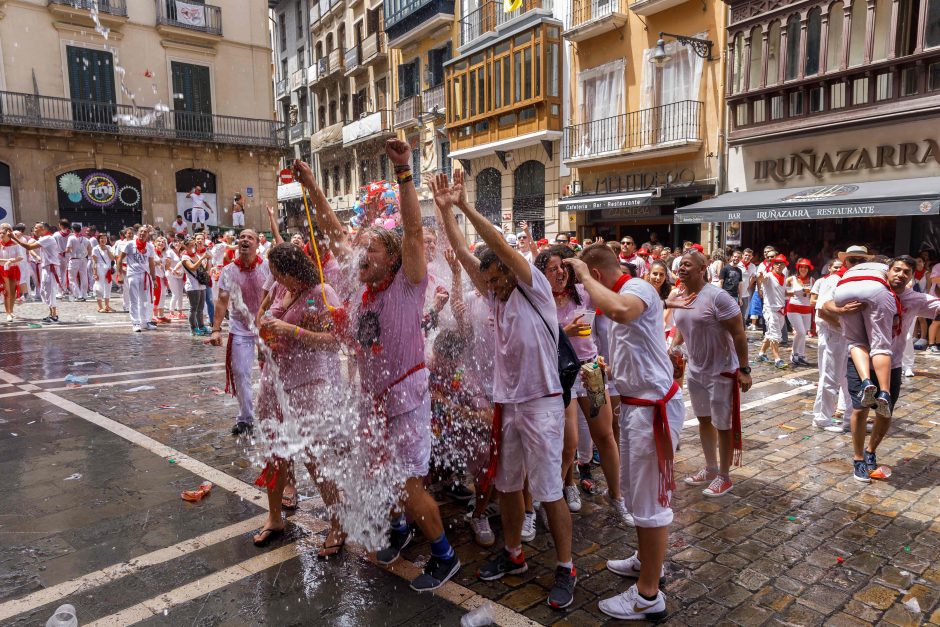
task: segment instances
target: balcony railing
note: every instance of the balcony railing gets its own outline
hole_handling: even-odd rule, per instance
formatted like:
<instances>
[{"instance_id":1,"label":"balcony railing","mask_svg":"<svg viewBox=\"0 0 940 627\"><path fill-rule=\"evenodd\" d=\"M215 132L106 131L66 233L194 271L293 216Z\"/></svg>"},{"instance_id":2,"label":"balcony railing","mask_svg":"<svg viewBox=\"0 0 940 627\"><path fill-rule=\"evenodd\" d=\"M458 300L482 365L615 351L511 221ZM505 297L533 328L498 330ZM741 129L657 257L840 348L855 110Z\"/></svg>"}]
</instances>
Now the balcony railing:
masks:
<instances>
[{"instance_id":1,"label":"balcony railing","mask_svg":"<svg viewBox=\"0 0 940 627\"><path fill-rule=\"evenodd\" d=\"M445 104L444 85L442 84L430 88L422 92L422 111L430 113L432 112L443 116L445 112Z\"/></svg>"},{"instance_id":2,"label":"balcony railing","mask_svg":"<svg viewBox=\"0 0 940 627\"><path fill-rule=\"evenodd\" d=\"M289 86L289 81L286 77L276 82L275 90L275 94L277 99L283 98L289 94L288 88Z\"/></svg>"},{"instance_id":3,"label":"balcony railing","mask_svg":"<svg viewBox=\"0 0 940 627\"><path fill-rule=\"evenodd\" d=\"M291 144L305 139L307 135L307 126L306 122L299 122L299 123L292 125L289 129L288 139Z\"/></svg>"},{"instance_id":4,"label":"balcony railing","mask_svg":"<svg viewBox=\"0 0 940 627\"><path fill-rule=\"evenodd\" d=\"M384 110L367 114L344 126L342 134L344 146L348 146L372 139L393 135L392 111Z\"/></svg>"},{"instance_id":5,"label":"balcony railing","mask_svg":"<svg viewBox=\"0 0 940 627\"><path fill-rule=\"evenodd\" d=\"M278 121L235 117L180 111L158 111L154 109L94 101L71 99L10 92L0 92L0 126L11 126L109 134L132 137L205 141L225 144L281 148L287 146L287 133L284 123Z\"/></svg>"},{"instance_id":6,"label":"balcony railing","mask_svg":"<svg viewBox=\"0 0 940 627\"><path fill-rule=\"evenodd\" d=\"M389 37L394 40L403 35L417 29L428 22L439 16L448 16L452 21L454 14L454 0L384 0L385 13L384 28Z\"/></svg>"},{"instance_id":7,"label":"balcony railing","mask_svg":"<svg viewBox=\"0 0 940 627\"><path fill-rule=\"evenodd\" d=\"M213 35L222 36L222 22L221 7L207 4L185 3L185 7L178 6L175 0L156 0L157 14L157 24L198 31Z\"/></svg>"},{"instance_id":8,"label":"balcony railing","mask_svg":"<svg viewBox=\"0 0 940 627\"><path fill-rule=\"evenodd\" d=\"M537 9L553 10L554 0L523 0L519 8L507 14L503 9L503 2L499 0L485 0L480 6L461 20L461 45L465 45L487 33L494 32L497 28L530 11Z\"/></svg>"},{"instance_id":9,"label":"balcony railing","mask_svg":"<svg viewBox=\"0 0 940 627\"><path fill-rule=\"evenodd\" d=\"M96 0L50 0L51 4L68 6L79 9L90 9L96 5L99 12L118 16L127 17L127 11L126 0Z\"/></svg>"},{"instance_id":10,"label":"balcony railing","mask_svg":"<svg viewBox=\"0 0 940 627\"><path fill-rule=\"evenodd\" d=\"M306 68L302 68L295 71L291 76L291 87L290 85L292 91L297 90L303 88L306 84Z\"/></svg>"},{"instance_id":11,"label":"balcony railing","mask_svg":"<svg viewBox=\"0 0 940 627\"><path fill-rule=\"evenodd\" d=\"M402 128L417 124L418 118L421 112L421 96L416 95L407 97L398 102L395 111L395 128Z\"/></svg>"},{"instance_id":12,"label":"balcony railing","mask_svg":"<svg viewBox=\"0 0 940 627\"><path fill-rule=\"evenodd\" d=\"M607 18L616 13L626 14L628 10L628 4L627 0L572 0L571 23L569 28L576 28L580 26Z\"/></svg>"},{"instance_id":13,"label":"balcony railing","mask_svg":"<svg viewBox=\"0 0 940 627\"><path fill-rule=\"evenodd\" d=\"M316 24L320 20L321 16L320 6L318 2L311 5L310 14L310 25Z\"/></svg>"},{"instance_id":14,"label":"balcony railing","mask_svg":"<svg viewBox=\"0 0 940 627\"><path fill-rule=\"evenodd\" d=\"M662 148L679 143L698 142L703 139L701 121L702 103L695 101L678 102L566 127L564 131L564 160L581 160L614 156L636 151Z\"/></svg>"},{"instance_id":15,"label":"balcony railing","mask_svg":"<svg viewBox=\"0 0 940 627\"><path fill-rule=\"evenodd\" d=\"M384 32L378 31L367 37L361 42L361 63L368 64L386 53L386 36Z\"/></svg>"},{"instance_id":16,"label":"balcony railing","mask_svg":"<svg viewBox=\"0 0 940 627\"><path fill-rule=\"evenodd\" d=\"M344 56L344 64L346 72L350 72L358 68L361 62L361 47L357 45L346 50Z\"/></svg>"}]
</instances>

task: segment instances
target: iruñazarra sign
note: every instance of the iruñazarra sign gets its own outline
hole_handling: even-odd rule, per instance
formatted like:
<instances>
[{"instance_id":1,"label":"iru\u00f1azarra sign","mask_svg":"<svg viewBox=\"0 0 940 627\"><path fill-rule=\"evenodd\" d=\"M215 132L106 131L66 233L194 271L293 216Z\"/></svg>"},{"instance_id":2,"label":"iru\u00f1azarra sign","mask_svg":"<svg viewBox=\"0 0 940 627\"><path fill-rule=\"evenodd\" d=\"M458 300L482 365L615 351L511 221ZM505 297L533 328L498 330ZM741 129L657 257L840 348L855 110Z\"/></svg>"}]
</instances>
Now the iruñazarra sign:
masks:
<instances>
[{"instance_id":1,"label":"iru\u00f1azarra sign","mask_svg":"<svg viewBox=\"0 0 940 627\"><path fill-rule=\"evenodd\" d=\"M774 159L756 161L754 165L754 180L771 180L782 182L808 174L820 180L827 174L858 171L891 167L903 167L911 165L922 165L933 162L940 166L940 145L935 139L925 139L918 143L910 142L888 145L880 145L871 150L867 148L852 148L831 152L818 153L811 149Z\"/></svg>"}]
</instances>

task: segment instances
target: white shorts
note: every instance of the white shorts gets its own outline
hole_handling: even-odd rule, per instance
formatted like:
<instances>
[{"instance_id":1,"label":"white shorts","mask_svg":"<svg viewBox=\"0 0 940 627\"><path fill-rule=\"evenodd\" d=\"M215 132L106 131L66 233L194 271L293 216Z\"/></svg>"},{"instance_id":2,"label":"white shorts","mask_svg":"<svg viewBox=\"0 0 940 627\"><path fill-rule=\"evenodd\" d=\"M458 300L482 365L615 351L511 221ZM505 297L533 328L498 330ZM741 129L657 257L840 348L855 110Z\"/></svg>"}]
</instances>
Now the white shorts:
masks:
<instances>
[{"instance_id":1,"label":"white shorts","mask_svg":"<svg viewBox=\"0 0 940 627\"><path fill-rule=\"evenodd\" d=\"M773 309L764 302L763 315L766 324L765 339L778 343L782 340L782 335L785 323L785 316L777 309Z\"/></svg>"},{"instance_id":2,"label":"white shorts","mask_svg":"<svg viewBox=\"0 0 940 627\"><path fill-rule=\"evenodd\" d=\"M233 226L245 226L245 216L244 212L233 212L232 216L233 222Z\"/></svg>"},{"instance_id":3,"label":"white shorts","mask_svg":"<svg viewBox=\"0 0 940 627\"><path fill-rule=\"evenodd\" d=\"M712 423L715 428L722 431L731 429L732 405L733 386L737 384L736 380L716 374L711 378L698 378L689 371L686 379L688 392L694 414L698 417L710 417Z\"/></svg>"},{"instance_id":4,"label":"white shorts","mask_svg":"<svg viewBox=\"0 0 940 627\"><path fill-rule=\"evenodd\" d=\"M621 488L627 508L633 515L637 527L650 528L667 526L673 521L672 507L663 507L659 502L660 476L652 425L654 408L629 405L621 403L620 425L621 453ZM666 405L674 453L678 444L685 411L681 390Z\"/></svg>"},{"instance_id":5,"label":"white shorts","mask_svg":"<svg viewBox=\"0 0 940 627\"><path fill-rule=\"evenodd\" d=\"M392 456L396 463L403 471L406 478L427 476L428 472L432 444L431 437L431 407L429 394L425 394L421 405L413 410L388 418L388 440Z\"/></svg>"},{"instance_id":6,"label":"white shorts","mask_svg":"<svg viewBox=\"0 0 940 627\"><path fill-rule=\"evenodd\" d=\"M501 437L498 466L495 481L495 488L503 493L521 491L528 475L530 493L535 501L553 502L563 498L563 485L561 477L561 462L564 439L564 409L562 397L558 396L544 397L523 403L503 405Z\"/></svg>"}]
</instances>

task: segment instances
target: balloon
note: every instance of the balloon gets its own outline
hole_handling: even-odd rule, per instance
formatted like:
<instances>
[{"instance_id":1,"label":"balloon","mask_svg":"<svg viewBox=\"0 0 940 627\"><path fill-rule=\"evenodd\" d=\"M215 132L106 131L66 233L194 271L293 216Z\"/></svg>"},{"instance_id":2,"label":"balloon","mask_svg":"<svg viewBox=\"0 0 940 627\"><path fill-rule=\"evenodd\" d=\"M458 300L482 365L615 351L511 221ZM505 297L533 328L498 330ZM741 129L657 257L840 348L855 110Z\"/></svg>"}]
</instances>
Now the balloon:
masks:
<instances>
[{"instance_id":1,"label":"balloon","mask_svg":"<svg viewBox=\"0 0 940 627\"><path fill-rule=\"evenodd\" d=\"M397 225L395 219L389 218L384 221L384 228L388 230L390 230L394 229Z\"/></svg>"}]
</instances>

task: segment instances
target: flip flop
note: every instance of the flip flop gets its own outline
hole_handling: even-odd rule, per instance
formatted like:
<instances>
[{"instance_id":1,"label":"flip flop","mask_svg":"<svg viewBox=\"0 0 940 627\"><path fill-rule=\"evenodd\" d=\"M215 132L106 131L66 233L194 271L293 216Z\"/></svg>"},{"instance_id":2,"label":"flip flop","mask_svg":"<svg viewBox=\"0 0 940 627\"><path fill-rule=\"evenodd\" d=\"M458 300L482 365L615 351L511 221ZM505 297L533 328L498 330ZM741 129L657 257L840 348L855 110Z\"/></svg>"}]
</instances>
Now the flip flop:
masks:
<instances>
[{"instance_id":1,"label":"flip flop","mask_svg":"<svg viewBox=\"0 0 940 627\"><path fill-rule=\"evenodd\" d=\"M273 529L265 527L257 534L263 537L259 540L253 540L253 544L257 547L265 547L273 540L283 536L286 530L286 527L278 529Z\"/></svg>"},{"instance_id":2,"label":"flip flop","mask_svg":"<svg viewBox=\"0 0 940 627\"><path fill-rule=\"evenodd\" d=\"M326 559L338 555L342 550L345 544L346 538L346 534L343 534L343 540L337 543L328 545L324 544L316 556L320 559Z\"/></svg>"}]
</instances>

